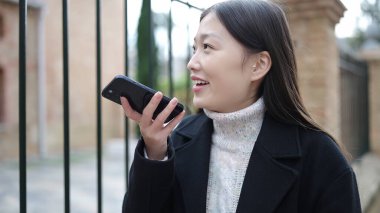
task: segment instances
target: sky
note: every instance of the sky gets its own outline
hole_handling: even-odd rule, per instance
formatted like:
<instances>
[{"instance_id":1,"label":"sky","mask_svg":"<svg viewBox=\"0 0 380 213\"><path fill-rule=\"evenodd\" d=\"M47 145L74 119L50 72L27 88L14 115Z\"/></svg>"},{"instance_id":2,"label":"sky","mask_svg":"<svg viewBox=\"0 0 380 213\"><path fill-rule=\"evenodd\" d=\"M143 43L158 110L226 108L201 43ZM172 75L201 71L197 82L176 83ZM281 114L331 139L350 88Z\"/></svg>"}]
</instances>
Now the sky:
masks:
<instances>
[{"instance_id":1,"label":"sky","mask_svg":"<svg viewBox=\"0 0 380 213\"><path fill-rule=\"evenodd\" d=\"M352 36L355 30L355 27L357 23L361 29L365 29L368 25L368 21L365 19L360 19L358 18L362 16L361 8L360 10L360 5L362 0L341 0L341 1L345 6L347 10L345 11L344 16L337 25L335 31L336 36L340 38Z\"/></svg>"},{"instance_id":2,"label":"sky","mask_svg":"<svg viewBox=\"0 0 380 213\"><path fill-rule=\"evenodd\" d=\"M171 0L152 0L152 11L159 13L168 13L171 6L172 8L172 17L175 26L172 33L173 45L173 54L183 56L187 55L188 43L191 42L196 32L199 22L200 11L193 9L189 9L187 6L177 2L171 2ZM340 38L353 36L355 30L355 26L359 25L360 28L365 29L368 23L365 19L359 19L361 16L360 4L362 0L340 0L345 6L347 10L345 11L344 16L337 25L335 31L336 36ZM141 6L141 0L136 0L132 1L128 1L129 24L129 32L133 32L130 36L133 43L136 39L137 33L136 35L137 22ZM166 29L161 29L156 32L157 41L160 41L158 45L166 52L168 40L167 39L167 33ZM188 0L188 2L201 8L206 8L217 2L224 1L222 0ZM187 2L187 0L183 0L182 1Z\"/></svg>"},{"instance_id":3,"label":"sky","mask_svg":"<svg viewBox=\"0 0 380 213\"><path fill-rule=\"evenodd\" d=\"M345 37L353 35L355 27L355 22L359 22L360 27L365 28L367 24L364 19L360 21L356 20L362 15L360 8L360 4L362 0L341 0L347 9L344 14L344 16L336 26L336 33L337 37ZM152 9L157 12L167 13L169 9L170 5L170 0L152 0ZM196 5L202 8L206 8L216 3L224 0L189 0L190 4ZM186 6L183 6L179 3L173 3L173 7L177 9L187 9Z\"/></svg>"}]
</instances>

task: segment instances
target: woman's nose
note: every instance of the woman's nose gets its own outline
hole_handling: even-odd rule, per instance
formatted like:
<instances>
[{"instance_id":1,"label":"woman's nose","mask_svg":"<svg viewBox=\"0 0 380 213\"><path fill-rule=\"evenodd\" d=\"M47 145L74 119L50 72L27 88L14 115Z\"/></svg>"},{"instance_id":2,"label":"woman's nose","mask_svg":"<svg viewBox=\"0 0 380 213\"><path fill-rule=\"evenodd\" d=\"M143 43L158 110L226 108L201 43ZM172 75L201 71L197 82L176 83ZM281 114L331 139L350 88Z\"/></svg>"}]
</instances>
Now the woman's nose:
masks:
<instances>
[{"instance_id":1,"label":"woman's nose","mask_svg":"<svg viewBox=\"0 0 380 213\"><path fill-rule=\"evenodd\" d=\"M196 54L194 54L190 59L187 65L188 70L191 71L195 71L199 70L200 66L200 65L197 59Z\"/></svg>"}]
</instances>

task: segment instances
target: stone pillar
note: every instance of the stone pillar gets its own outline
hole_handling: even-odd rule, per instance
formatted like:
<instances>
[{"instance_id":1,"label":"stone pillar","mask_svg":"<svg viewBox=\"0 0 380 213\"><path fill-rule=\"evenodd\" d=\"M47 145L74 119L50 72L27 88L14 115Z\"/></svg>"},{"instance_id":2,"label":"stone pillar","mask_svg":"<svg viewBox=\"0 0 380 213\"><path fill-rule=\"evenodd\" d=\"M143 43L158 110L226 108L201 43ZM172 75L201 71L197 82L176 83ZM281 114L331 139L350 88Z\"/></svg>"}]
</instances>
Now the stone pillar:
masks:
<instances>
[{"instance_id":1,"label":"stone pillar","mask_svg":"<svg viewBox=\"0 0 380 213\"><path fill-rule=\"evenodd\" d=\"M301 94L307 109L319 125L330 133L339 141L341 140L340 115L340 83L339 60L339 54L336 41L335 30L335 26L343 15L345 8L340 0L283 0L294 44L297 61L299 83Z\"/></svg>"},{"instance_id":2,"label":"stone pillar","mask_svg":"<svg viewBox=\"0 0 380 213\"><path fill-rule=\"evenodd\" d=\"M363 49L359 55L362 59L367 61L368 65L369 84L368 88L369 92L369 117L370 151L375 153L380 156L380 94L379 96L380 90L380 43L379 43L370 49Z\"/></svg>"}]
</instances>

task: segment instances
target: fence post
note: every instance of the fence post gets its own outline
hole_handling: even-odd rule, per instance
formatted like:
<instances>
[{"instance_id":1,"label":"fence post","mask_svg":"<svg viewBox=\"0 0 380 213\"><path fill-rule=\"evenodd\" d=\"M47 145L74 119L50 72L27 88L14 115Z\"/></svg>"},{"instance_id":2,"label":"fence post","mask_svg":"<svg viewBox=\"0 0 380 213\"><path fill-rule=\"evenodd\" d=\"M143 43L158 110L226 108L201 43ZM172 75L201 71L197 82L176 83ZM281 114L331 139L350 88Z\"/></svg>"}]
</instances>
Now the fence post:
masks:
<instances>
[{"instance_id":1,"label":"fence post","mask_svg":"<svg viewBox=\"0 0 380 213\"><path fill-rule=\"evenodd\" d=\"M313 118L330 133L337 141L341 141L340 108L340 86L338 49L334 32L334 27L339 21L346 9L340 0L323 0L317 1L295 0L284 0L283 2L287 9L286 13L288 18L291 32L295 45L295 54L298 59L297 64L298 69L299 85L305 105Z\"/></svg>"},{"instance_id":2,"label":"fence post","mask_svg":"<svg viewBox=\"0 0 380 213\"><path fill-rule=\"evenodd\" d=\"M63 18L62 16L63 32L63 93L64 117L64 185L65 209L65 213L70 213L70 144L69 121L69 64L69 48L68 41L69 43L68 36L68 7L67 0L62 0L62 12Z\"/></svg>"},{"instance_id":3,"label":"fence post","mask_svg":"<svg viewBox=\"0 0 380 213\"><path fill-rule=\"evenodd\" d=\"M174 96L173 77L173 69L172 62L173 58L172 53L172 1L174 0L171 0L168 19L168 40L169 44L168 53L168 66L169 84L169 97L173 97Z\"/></svg>"},{"instance_id":4,"label":"fence post","mask_svg":"<svg viewBox=\"0 0 380 213\"><path fill-rule=\"evenodd\" d=\"M20 200L20 213L27 213L27 192L26 190L27 186L26 182L27 178L26 167L26 108L26 40L27 18L27 0L20 0L19 5L19 164L19 172Z\"/></svg>"},{"instance_id":5,"label":"fence post","mask_svg":"<svg viewBox=\"0 0 380 213\"><path fill-rule=\"evenodd\" d=\"M124 22L125 36L124 40L125 46L125 75L128 76L129 74L129 60L128 47L129 49L128 40L128 7L127 0L125 0L124 7ZM126 189L128 185L129 167L129 125L128 118L126 117L124 118L125 122L125 161L126 187Z\"/></svg>"},{"instance_id":6,"label":"fence post","mask_svg":"<svg viewBox=\"0 0 380 213\"><path fill-rule=\"evenodd\" d=\"M96 44L97 50L96 54L97 68L97 78L96 83L97 91L96 89L97 105L97 187L98 207L98 213L102 213L102 124L101 91L101 59L102 61L101 52L101 0L96 0Z\"/></svg>"}]
</instances>

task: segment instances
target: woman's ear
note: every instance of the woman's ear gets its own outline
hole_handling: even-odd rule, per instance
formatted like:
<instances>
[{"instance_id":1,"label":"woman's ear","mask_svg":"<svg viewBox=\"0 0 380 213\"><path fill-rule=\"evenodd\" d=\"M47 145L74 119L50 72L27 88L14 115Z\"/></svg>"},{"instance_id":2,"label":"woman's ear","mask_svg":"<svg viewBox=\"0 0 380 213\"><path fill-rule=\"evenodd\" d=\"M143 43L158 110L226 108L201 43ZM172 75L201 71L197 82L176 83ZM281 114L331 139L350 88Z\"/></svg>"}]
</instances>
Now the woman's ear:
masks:
<instances>
[{"instance_id":1,"label":"woman's ear","mask_svg":"<svg viewBox=\"0 0 380 213\"><path fill-rule=\"evenodd\" d=\"M251 79L252 81L256 81L263 78L267 74L270 69L272 65L271 57L270 56L269 52L265 51L262 51L252 56L252 60L250 60L254 63L251 66L251 72L252 70Z\"/></svg>"}]
</instances>

